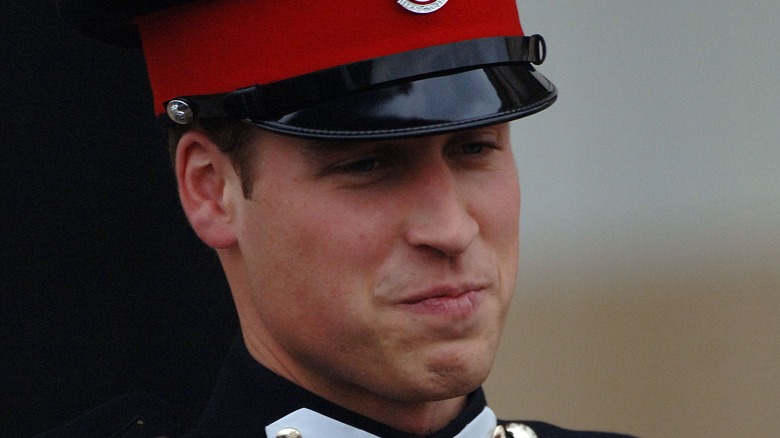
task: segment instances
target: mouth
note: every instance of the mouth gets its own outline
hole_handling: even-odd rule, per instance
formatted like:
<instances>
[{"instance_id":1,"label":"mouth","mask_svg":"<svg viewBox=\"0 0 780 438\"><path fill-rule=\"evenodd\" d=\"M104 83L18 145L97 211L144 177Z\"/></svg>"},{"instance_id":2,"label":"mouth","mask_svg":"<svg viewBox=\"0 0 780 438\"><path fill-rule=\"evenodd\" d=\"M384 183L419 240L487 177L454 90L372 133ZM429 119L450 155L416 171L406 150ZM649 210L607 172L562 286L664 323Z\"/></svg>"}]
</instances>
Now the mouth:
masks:
<instances>
[{"instance_id":1,"label":"mouth","mask_svg":"<svg viewBox=\"0 0 780 438\"><path fill-rule=\"evenodd\" d=\"M467 318L475 313L486 294L487 286L478 284L455 287L438 287L423 291L399 302L399 306L405 310L420 314L436 315L459 319Z\"/></svg>"}]
</instances>

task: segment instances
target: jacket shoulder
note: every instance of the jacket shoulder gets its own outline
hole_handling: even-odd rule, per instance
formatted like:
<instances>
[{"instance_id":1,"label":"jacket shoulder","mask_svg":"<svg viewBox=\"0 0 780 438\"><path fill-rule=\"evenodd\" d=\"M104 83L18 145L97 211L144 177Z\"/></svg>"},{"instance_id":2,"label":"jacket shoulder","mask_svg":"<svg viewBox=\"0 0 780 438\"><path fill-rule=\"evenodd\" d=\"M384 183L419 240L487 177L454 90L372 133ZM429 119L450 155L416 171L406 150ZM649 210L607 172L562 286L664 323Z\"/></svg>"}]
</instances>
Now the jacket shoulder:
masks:
<instances>
[{"instance_id":1,"label":"jacket shoulder","mask_svg":"<svg viewBox=\"0 0 780 438\"><path fill-rule=\"evenodd\" d=\"M35 438L102 438L106 437L125 438L170 437L174 429L173 413L170 405L160 398L148 393L132 393L111 400L89 411L60 427L36 436Z\"/></svg>"}]
</instances>

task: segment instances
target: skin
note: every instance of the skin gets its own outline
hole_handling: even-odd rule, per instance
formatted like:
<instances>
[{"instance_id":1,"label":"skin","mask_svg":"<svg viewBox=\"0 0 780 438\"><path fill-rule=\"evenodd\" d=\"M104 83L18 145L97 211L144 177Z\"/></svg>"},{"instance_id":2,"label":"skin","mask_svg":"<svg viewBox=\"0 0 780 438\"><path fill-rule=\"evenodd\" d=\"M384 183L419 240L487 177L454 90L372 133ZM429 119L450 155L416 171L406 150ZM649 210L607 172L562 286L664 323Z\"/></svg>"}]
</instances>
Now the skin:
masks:
<instances>
[{"instance_id":1,"label":"skin","mask_svg":"<svg viewBox=\"0 0 780 438\"><path fill-rule=\"evenodd\" d=\"M179 144L176 165L182 205L195 231L206 244L216 249L231 287L247 347L256 360L287 379L344 407L407 432L425 435L443 427L461 411L467 394L483 383L491 368L514 287L517 266L520 195L516 168L510 146L508 125L503 124L462 132L403 140L368 142L315 142L257 130L252 146L260 156L251 198L243 196L240 180L229 160L200 130L184 134Z\"/></svg>"}]
</instances>

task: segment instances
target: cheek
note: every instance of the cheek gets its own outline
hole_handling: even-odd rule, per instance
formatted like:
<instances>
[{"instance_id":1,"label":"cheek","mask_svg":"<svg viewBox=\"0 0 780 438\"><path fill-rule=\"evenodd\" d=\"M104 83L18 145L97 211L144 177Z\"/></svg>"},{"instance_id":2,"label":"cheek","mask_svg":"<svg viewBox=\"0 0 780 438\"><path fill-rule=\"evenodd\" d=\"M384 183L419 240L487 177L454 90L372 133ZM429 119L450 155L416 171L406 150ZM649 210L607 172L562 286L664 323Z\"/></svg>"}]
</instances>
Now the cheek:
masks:
<instances>
[{"instance_id":1,"label":"cheek","mask_svg":"<svg viewBox=\"0 0 780 438\"><path fill-rule=\"evenodd\" d=\"M376 281L377 264L380 259L376 234L365 226L371 220L357 221L352 213L337 214L329 209L313 209L310 204L308 209L276 211L274 216L287 218L267 224L259 231L264 237L264 244L257 244L257 261L265 265L252 267L253 291L257 312L277 341L281 343L290 354L308 363L323 363L332 356L348 355L356 343L367 335L372 313L372 290Z\"/></svg>"},{"instance_id":2,"label":"cheek","mask_svg":"<svg viewBox=\"0 0 780 438\"><path fill-rule=\"evenodd\" d=\"M263 204L276 206L271 214L263 215L259 212L254 213L255 221L248 225L244 241L251 241L251 254L245 254L255 294L284 292L287 303L293 300L297 304L284 312L319 312L323 318L334 318L323 313L334 307L346 307L357 305L353 302L370 298L369 291L376 280L374 276L388 246L387 224L382 221L381 215L365 210L348 209L343 205L319 202L315 198L293 203L277 200L275 204Z\"/></svg>"},{"instance_id":3,"label":"cheek","mask_svg":"<svg viewBox=\"0 0 780 438\"><path fill-rule=\"evenodd\" d=\"M484 238L509 249L516 248L519 235L520 192L516 174L512 172L505 172L500 176L504 177L482 183L471 198L476 200L472 204L475 216L480 225L480 232Z\"/></svg>"},{"instance_id":4,"label":"cheek","mask_svg":"<svg viewBox=\"0 0 780 438\"><path fill-rule=\"evenodd\" d=\"M474 207L474 214L480 226L480 235L488 250L494 257L500 280L502 293L508 300L514 290L519 259L520 193L515 172L507 172L500 175L504 178L495 178L481 185L480 192L477 203Z\"/></svg>"}]
</instances>

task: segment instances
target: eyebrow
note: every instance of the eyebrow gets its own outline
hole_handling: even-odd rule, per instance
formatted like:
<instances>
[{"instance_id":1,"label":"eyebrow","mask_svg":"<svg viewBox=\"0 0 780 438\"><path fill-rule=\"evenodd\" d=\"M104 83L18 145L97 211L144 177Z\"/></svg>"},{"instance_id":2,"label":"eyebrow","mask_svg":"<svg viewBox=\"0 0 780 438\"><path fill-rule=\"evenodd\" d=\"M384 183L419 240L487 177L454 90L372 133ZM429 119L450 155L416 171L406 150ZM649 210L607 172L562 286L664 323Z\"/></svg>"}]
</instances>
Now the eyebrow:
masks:
<instances>
[{"instance_id":1,"label":"eyebrow","mask_svg":"<svg viewBox=\"0 0 780 438\"><path fill-rule=\"evenodd\" d=\"M321 140L311 140L302 145L303 150L308 153L318 153L323 151L340 150L349 150L354 149L366 143L364 142L336 141Z\"/></svg>"},{"instance_id":2,"label":"eyebrow","mask_svg":"<svg viewBox=\"0 0 780 438\"><path fill-rule=\"evenodd\" d=\"M385 149L394 148L402 144L395 145L387 141L339 141L317 140L310 140L301 145L300 149L303 156L314 160L323 158L330 154L347 153L360 150Z\"/></svg>"}]
</instances>

